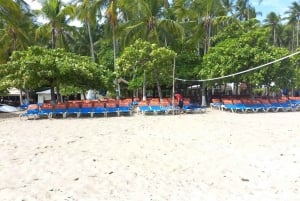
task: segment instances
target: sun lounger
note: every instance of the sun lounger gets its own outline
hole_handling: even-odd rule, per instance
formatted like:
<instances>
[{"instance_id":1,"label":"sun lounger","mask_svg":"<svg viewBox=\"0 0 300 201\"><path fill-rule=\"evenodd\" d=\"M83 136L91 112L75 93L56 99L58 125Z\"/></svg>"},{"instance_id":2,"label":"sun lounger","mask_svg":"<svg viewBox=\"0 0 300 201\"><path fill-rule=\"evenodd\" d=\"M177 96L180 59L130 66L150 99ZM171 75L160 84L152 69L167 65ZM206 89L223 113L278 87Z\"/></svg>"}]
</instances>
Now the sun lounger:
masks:
<instances>
[{"instance_id":1,"label":"sun lounger","mask_svg":"<svg viewBox=\"0 0 300 201\"><path fill-rule=\"evenodd\" d=\"M247 109L248 111L253 112L255 113L260 111L263 112L267 111L267 107L264 106L264 105L257 101L253 99L254 100L247 98L245 99L241 99L242 102Z\"/></svg>"},{"instance_id":2,"label":"sun lounger","mask_svg":"<svg viewBox=\"0 0 300 201\"><path fill-rule=\"evenodd\" d=\"M39 118L39 105L37 104L30 104L29 106L28 104L27 110L23 113L19 115L20 120L21 119L25 118L29 119L31 118L35 119Z\"/></svg>"},{"instance_id":3,"label":"sun lounger","mask_svg":"<svg viewBox=\"0 0 300 201\"><path fill-rule=\"evenodd\" d=\"M300 97L288 97L290 98L286 101L296 110L299 110L300 108Z\"/></svg>"},{"instance_id":4,"label":"sun lounger","mask_svg":"<svg viewBox=\"0 0 300 201\"><path fill-rule=\"evenodd\" d=\"M246 107L241 103L239 103L235 102L235 104L232 100L226 99L224 99L222 100L223 104L221 107L222 110L234 112L243 112L243 113L247 112Z\"/></svg>"},{"instance_id":5,"label":"sun lounger","mask_svg":"<svg viewBox=\"0 0 300 201\"><path fill-rule=\"evenodd\" d=\"M163 99L160 103L161 111L166 114L168 114L172 108L172 106L169 100L165 99Z\"/></svg>"},{"instance_id":6,"label":"sun lounger","mask_svg":"<svg viewBox=\"0 0 300 201\"><path fill-rule=\"evenodd\" d=\"M278 100L276 99L269 99L270 104L276 108L275 112L280 111L286 112L291 110L291 107L289 105L282 103L278 102Z\"/></svg>"},{"instance_id":7,"label":"sun lounger","mask_svg":"<svg viewBox=\"0 0 300 201\"><path fill-rule=\"evenodd\" d=\"M93 117L95 115L104 115L106 118L107 114L104 102L96 102L94 103L93 112L91 116Z\"/></svg>"},{"instance_id":8,"label":"sun lounger","mask_svg":"<svg viewBox=\"0 0 300 201\"><path fill-rule=\"evenodd\" d=\"M197 103L192 103L188 100L184 100L183 105L183 112L188 113L202 113L206 111L206 109L207 108L203 107Z\"/></svg>"},{"instance_id":9,"label":"sun lounger","mask_svg":"<svg viewBox=\"0 0 300 201\"><path fill-rule=\"evenodd\" d=\"M82 103L81 107L80 116L82 115L84 116L89 115L91 118L93 115L93 103L91 102L85 102L83 103Z\"/></svg>"},{"instance_id":10,"label":"sun lounger","mask_svg":"<svg viewBox=\"0 0 300 201\"><path fill-rule=\"evenodd\" d=\"M137 107L138 112L142 114L151 113L152 113L152 110L147 101L139 101Z\"/></svg>"},{"instance_id":11,"label":"sun lounger","mask_svg":"<svg viewBox=\"0 0 300 201\"><path fill-rule=\"evenodd\" d=\"M67 109L67 116L74 115L78 118L79 116L80 118L80 111L81 113L80 108L80 104L76 102L73 103L73 102L69 103L68 102Z\"/></svg>"},{"instance_id":12,"label":"sun lounger","mask_svg":"<svg viewBox=\"0 0 300 201\"><path fill-rule=\"evenodd\" d=\"M47 118L52 118L53 114L53 105L49 103L43 103L40 107L39 116L43 117L44 116L49 117Z\"/></svg>"},{"instance_id":13,"label":"sun lounger","mask_svg":"<svg viewBox=\"0 0 300 201\"><path fill-rule=\"evenodd\" d=\"M106 110L106 116L108 116L108 114L117 114L115 115L119 116L119 111L117 105L118 104L114 101L110 101L106 103L106 108L105 106Z\"/></svg>"},{"instance_id":14,"label":"sun lounger","mask_svg":"<svg viewBox=\"0 0 300 201\"><path fill-rule=\"evenodd\" d=\"M59 116L60 115L64 118L66 118L67 114L67 104L65 103L59 103L55 105L54 105L53 109L53 113L51 113L55 116Z\"/></svg>"},{"instance_id":15,"label":"sun lounger","mask_svg":"<svg viewBox=\"0 0 300 201\"><path fill-rule=\"evenodd\" d=\"M213 108L221 110L222 103L221 99L217 98L213 98L211 103L210 104L211 109L215 109Z\"/></svg>"},{"instance_id":16,"label":"sun lounger","mask_svg":"<svg viewBox=\"0 0 300 201\"><path fill-rule=\"evenodd\" d=\"M130 102L128 101L120 101L118 105L118 116L122 115L120 114L125 114L132 115L132 113L131 100Z\"/></svg>"}]
</instances>

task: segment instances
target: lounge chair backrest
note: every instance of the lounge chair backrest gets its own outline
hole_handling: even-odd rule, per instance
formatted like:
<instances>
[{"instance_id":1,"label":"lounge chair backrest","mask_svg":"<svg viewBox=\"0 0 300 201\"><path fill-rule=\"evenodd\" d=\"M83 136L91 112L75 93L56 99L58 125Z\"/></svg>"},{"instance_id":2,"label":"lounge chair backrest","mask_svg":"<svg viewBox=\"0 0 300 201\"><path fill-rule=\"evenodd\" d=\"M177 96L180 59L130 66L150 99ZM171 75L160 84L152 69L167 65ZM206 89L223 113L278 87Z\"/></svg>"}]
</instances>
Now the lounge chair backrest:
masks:
<instances>
[{"instance_id":1,"label":"lounge chair backrest","mask_svg":"<svg viewBox=\"0 0 300 201\"><path fill-rule=\"evenodd\" d=\"M212 101L212 103L220 103L222 101L218 98L213 98Z\"/></svg>"},{"instance_id":2,"label":"lounge chair backrest","mask_svg":"<svg viewBox=\"0 0 300 201\"><path fill-rule=\"evenodd\" d=\"M243 102L239 99L234 99L232 100L233 104L241 104Z\"/></svg>"},{"instance_id":3,"label":"lounge chair backrest","mask_svg":"<svg viewBox=\"0 0 300 201\"><path fill-rule=\"evenodd\" d=\"M170 104L170 102L166 99L164 99L159 103L163 106L169 106Z\"/></svg>"},{"instance_id":4,"label":"lounge chair backrest","mask_svg":"<svg viewBox=\"0 0 300 201\"><path fill-rule=\"evenodd\" d=\"M55 108L64 109L65 109L67 108L67 104L65 103L59 103L55 105Z\"/></svg>"},{"instance_id":5,"label":"lounge chair backrest","mask_svg":"<svg viewBox=\"0 0 300 201\"><path fill-rule=\"evenodd\" d=\"M92 105L94 105L94 107L104 107L106 105L104 104L106 103L102 102L98 101L100 102L96 102Z\"/></svg>"},{"instance_id":6,"label":"lounge chair backrest","mask_svg":"<svg viewBox=\"0 0 300 201\"><path fill-rule=\"evenodd\" d=\"M93 107L93 103L92 102L88 102L86 103L82 103L82 106L80 107L85 108L92 108Z\"/></svg>"},{"instance_id":7,"label":"lounge chair backrest","mask_svg":"<svg viewBox=\"0 0 300 201\"><path fill-rule=\"evenodd\" d=\"M148 102L146 101L141 101L137 103L139 104L137 105L142 106L148 106Z\"/></svg>"},{"instance_id":8,"label":"lounge chair backrest","mask_svg":"<svg viewBox=\"0 0 300 201\"><path fill-rule=\"evenodd\" d=\"M68 104L68 108L79 108L80 107L80 103L74 102L76 103L70 103Z\"/></svg>"},{"instance_id":9,"label":"lounge chair backrest","mask_svg":"<svg viewBox=\"0 0 300 201\"><path fill-rule=\"evenodd\" d=\"M127 101L123 102L119 102L119 106L129 106L130 102L125 102Z\"/></svg>"},{"instance_id":10,"label":"lounge chair backrest","mask_svg":"<svg viewBox=\"0 0 300 201\"><path fill-rule=\"evenodd\" d=\"M43 109L53 109L53 105L48 103L43 103L41 107Z\"/></svg>"},{"instance_id":11,"label":"lounge chair backrest","mask_svg":"<svg viewBox=\"0 0 300 201\"><path fill-rule=\"evenodd\" d=\"M228 104L233 104L232 100L228 99L222 99L222 101L225 105Z\"/></svg>"},{"instance_id":12,"label":"lounge chair backrest","mask_svg":"<svg viewBox=\"0 0 300 201\"><path fill-rule=\"evenodd\" d=\"M117 105L116 102L112 102L110 101L106 103L106 107L109 108L117 107L115 106Z\"/></svg>"},{"instance_id":13,"label":"lounge chair backrest","mask_svg":"<svg viewBox=\"0 0 300 201\"><path fill-rule=\"evenodd\" d=\"M27 110L31 110L38 109L39 108L38 104L30 104L27 109Z\"/></svg>"}]
</instances>

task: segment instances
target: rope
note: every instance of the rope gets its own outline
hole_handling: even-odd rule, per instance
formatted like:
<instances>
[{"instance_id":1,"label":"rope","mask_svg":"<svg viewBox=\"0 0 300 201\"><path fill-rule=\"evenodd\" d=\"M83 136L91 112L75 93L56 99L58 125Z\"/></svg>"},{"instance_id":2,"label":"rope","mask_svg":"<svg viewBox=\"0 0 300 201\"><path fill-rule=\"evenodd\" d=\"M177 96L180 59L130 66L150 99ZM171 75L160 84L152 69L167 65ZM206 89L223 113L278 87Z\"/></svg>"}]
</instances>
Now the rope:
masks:
<instances>
[{"instance_id":1,"label":"rope","mask_svg":"<svg viewBox=\"0 0 300 201\"><path fill-rule=\"evenodd\" d=\"M298 54L300 53L300 51L294 53L281 58L265 64L249 69L232 74L219 77L206 79L198 80L189 80L177 78L175 78L175 80L186 81L197 82L201 82L217 80L226 78L231 77L242 74L259 69L260 68L264 67L269 65L283 60Z\"/></svg>"}]
</instances>

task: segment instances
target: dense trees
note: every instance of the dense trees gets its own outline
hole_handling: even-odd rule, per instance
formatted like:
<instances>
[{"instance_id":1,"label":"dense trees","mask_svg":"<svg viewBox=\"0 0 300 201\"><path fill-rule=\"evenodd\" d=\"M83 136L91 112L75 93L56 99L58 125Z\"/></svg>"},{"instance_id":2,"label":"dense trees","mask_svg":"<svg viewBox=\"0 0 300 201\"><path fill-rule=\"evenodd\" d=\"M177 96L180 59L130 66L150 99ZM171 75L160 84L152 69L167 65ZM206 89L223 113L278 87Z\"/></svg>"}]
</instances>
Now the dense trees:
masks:
<instances>
[{"instance_id":1,"label":"dense trees","mask_svg":"<svg viewBox=\"0 0 300 201\"><path fill-rule=\"evenodd\" d=\"M15 51L12 56L10 61L0 70L0 73L8 75L1 79L1 85L7 86L11 84L21 89L37 89L43 87L49 87L59 89L64 88L81 90L79 92L87 90L91 88L99 89L104 87L108 75L105 68L91 61L90 57L79 56L73 53L66 52L62 49L49 49L33 46L26 51ZM55 100L54 91L51 92L53 102ZM64 91L68 94L68 90Z\"/></svg>"},{"instance_id":2,"label":"dense trees","mask_svg":"<svg viewBox=\"0 0 300 201\"><path fill-rule=\"evenodd\" d=\"M172 82L173 62L177 53L164 47L159 47L158 45L143 41L137 40L136 42L125 49L122 55L118 60L118 72L121 76L130 79L129 86L133 89L138 89L144 85L144 90L147 82L147 86L151 86L156 85L158 91L158 95L162 100L161 86L162 84L166 85L170 85ZM143 95L145 99L145 91L143 91Z\"/></svg>"},{"instance_id":3,"label":"dense trees","mask_svg":"<svg viewBox=\"0 0 300 201\"><path fill-rule=\"evenodd\" d=\"M237 35L231 35L231 30L238 28L234 25L223 31L222 38L217 38L220 42L215 46L210 49L209 53L204 56L203 61L203 66L200 70L200 74L202 77L209 76L206 78L214 78L228 75L247 70L275 60L283 57L289 54L289 51L285 48L279 48L272 45L268 44L268 38L266 32L266 30L258 26L253 20L245 22L240 25L243 29L238 31ZM284 60L270 65L266 68L258 69L258 70L237 76L229 77L224 81L237 83L242 82L254 87L265 85L267 86L274 82L282 88L287 87L289 80L293 74L293 67L289 60Z\"/></svg>"},{"instance_id":4,"label":"dense trees","mask_svg":"<svg viewBox=\"0 0 300 201\"><path fill-rule=\"evenodd\" d=\"M193 79L208 78L230 74L274 60L291 52L295 52L299 45L299 34L300 7L297 2L292 3L286 13L288 17L284 18L273 12L269 13L264 21L260 22L255 18L259 14L252 5L250 1L230 0L175 0L171 1L163 0L134 0L130 1L122 0L74 0L67 4L62 0L44 0L39 11L32 11L24 1L8 0L0 0L0 64L0 71L3 89L12 86L35 89L42 86L57 87L71 86L74 80L74 87L79 87L83 90L87 87L103 88L114 91L114 80L123 77L129 81L129 88L142 87L145 80L148 86L172 85L172 81L169 77L169 70L165 67L170 66L169 60L176 54L176 74L180 77L187 79ZM298 70L298 62L286 60L262 70L240 76L237 76L227 81L246 82L253 84L266 84L275 80L283 86L288 84L297 86L296 77ZM51 79L47 76L52 65L50 60L56 58L51 56L56 51L63 55L67 55L71 52L85 56L90 55L81 60L88 63L95 74L92 79L89 73L72 73L68 76L64 74L53 74ZM49 48L64 48L67 52L61 53L62 49L45 52L45 58L37 55L24 59L30 64L20 63L15 67L11 63L38 48L29 48L26 54L24 50L34 45ZM35 77L34 82L25 76L27 82L20 82L21 78L14 77L26 65L27 72L32 72ZM38 67L31 62L36 61L40 65L48 57L49 63ZM78 27L71 26L70 22L75 19L79 22ZM77 56L67 57L61 56L69 62L75 62L69 59ZM67 68L72 69L68 63L60 61ZM97 82L91 80L100 78L106 82ZM39 16L43 16L44 22L38 22ZM16 80L11 83L3 80L12 80L13 76ZM79 68L83 68L87 64L80 63ZM161 73L166 79L161 80ZM106 66L104 72L101 65ZM38 60L29 61L29 58ZM14 51L14 56L9 59ZM91 63L85 60L89 58Z\"/></svg>"}]
</instances>

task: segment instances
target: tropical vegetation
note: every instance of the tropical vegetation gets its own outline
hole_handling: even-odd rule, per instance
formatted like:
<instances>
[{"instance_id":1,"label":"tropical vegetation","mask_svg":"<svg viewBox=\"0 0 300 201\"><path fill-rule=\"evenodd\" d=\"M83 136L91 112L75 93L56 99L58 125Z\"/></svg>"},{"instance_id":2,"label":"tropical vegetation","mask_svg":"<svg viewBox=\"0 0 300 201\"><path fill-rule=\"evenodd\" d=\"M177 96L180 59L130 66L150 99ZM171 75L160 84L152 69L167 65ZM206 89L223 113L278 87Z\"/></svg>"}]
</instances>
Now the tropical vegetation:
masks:
<instances>
[{"instance_id":1,"label":"tropical vegetation","mask_svg":"<svg viewBox=\"0 0 300 201\"><path fill-rule=\"evenodd\" d=\"M296 1L291 4L284 17L272 12L266 15L266 19L259 20L260 13L252 6L250 1L236 0L126 0L43 0L39 10L32 10L25 0L0 0L0 92L13 86L26 91L35 91L45 87L52 88L52 96L54 100L54 89L60 94L65 95L80 91L83 92L89 89L104 90L110 92L111 96L120 97L125 89L137 94L144 89L143 96L146 88L156 88L158 97L162 98L161 88L171 88L173 80L172 72L175 68L176 77L186 80L202 80L225 76L227 78L205 82L206 87L225 82L246 83L253 88L263 85L268 86L272 83L276 83L277 87L298 90L300 86L299 67L300 56L298 54L249 73L233 76L226 76L242 71L282 58L299 50L299 39L300 3ZM121 86L119 80L125 80L127 87Z\"/></svg>"}]
</instances>

